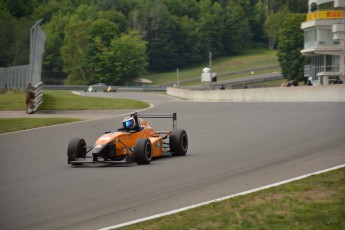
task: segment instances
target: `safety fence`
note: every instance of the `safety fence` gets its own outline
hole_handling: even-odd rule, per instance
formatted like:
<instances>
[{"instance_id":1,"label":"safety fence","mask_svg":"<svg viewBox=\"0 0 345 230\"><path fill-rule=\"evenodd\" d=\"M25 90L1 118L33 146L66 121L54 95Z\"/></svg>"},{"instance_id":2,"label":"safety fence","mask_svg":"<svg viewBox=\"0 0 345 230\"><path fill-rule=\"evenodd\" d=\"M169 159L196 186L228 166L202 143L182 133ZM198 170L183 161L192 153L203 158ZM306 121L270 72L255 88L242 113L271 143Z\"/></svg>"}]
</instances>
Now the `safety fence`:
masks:
<instances>
[{"instance_id":1,"label":"safety fence","mask_svg":"<svg viewBox=\"0 0 345 230\"><path fill-rule=\"evenodd\" d=\"M239 70L228 72L215 73L217 77L217 81L219 81L225 78L226 77L232 76L240 74L246 74L251 75L259 71L268 70L275 70L280 68L279 65L269 65L271 66L266 66L254 68L249 69ZM190 79L180 80L179 81L180 84L193 83L202 81L200 76L197 77L191 78ZM176 85L176 83L178 82L174 81L172 82L171 82L159 84L157 85L170 87L171 86Z\"/></svg>"},{"instance_id":2,"label":"safety fence","mask_svg":"<svg viewBox=\"0 0 345 230\"><path fill-rule=\"evenodd\" d=\"M8 67L9 68L0 68L0 92L5 92L13 89L18 90L27 90L26 106L27 113L31 113L35 112L43 101L42 90L43 86L43 82L41 81L42 63L46 36L40 25L43 19L37 21L30 31L30 59L28 65Z\"/></svg>"},{"instance_id":3,"label":"safety fence","mask_svg":"<svg viewBox=\"0 0 345 230\"><path fill-rule=\"evenodd\" d=\"M31 37L30 42L31 40L30 49L30 77L29 81L32 85L36 85L41 82L42 64L44 49L45 42L46 38L44 31L42 30L40 25L42 21L43 20L39 20L31 29L31 33L30 35Z\"/></svg>"},{"instance_id":4,"label":"safety fence","mask_svg":"<svg viewBox=\"0 0 345 230\"><path fill-rule=\"evenodd\" d=\"M5 89L5 91L9 89L25 89L27 86L29 82L28 81L30 74L30 66L28 65L24 65L20 66L17 66L5 68L0 68L0 88L4 91Z\"/></svg>"}]
</instances>

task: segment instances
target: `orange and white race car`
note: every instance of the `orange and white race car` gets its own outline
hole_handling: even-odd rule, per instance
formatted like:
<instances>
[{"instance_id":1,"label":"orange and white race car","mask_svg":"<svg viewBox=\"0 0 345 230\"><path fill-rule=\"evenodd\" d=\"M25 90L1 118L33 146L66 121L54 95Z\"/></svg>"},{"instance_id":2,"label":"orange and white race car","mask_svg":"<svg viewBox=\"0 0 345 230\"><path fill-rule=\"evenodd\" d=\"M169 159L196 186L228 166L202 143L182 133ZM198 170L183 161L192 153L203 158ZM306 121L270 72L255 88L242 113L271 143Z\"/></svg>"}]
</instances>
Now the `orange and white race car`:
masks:
<instances>
[{"instance_id":1,"label":"orange and white race car","mask_svg":"<svg viewBox=\"0 0 345 230\"><path fill-rule=\"evenodd\" d=\"M183 129L177 129L177 117L176 113L170 114L140 114L134 113L127 117L123 121L122 128L120 128L114 132L107 132L98 138L93 146L87 146L85 140L82 138L74 138L70 140L67 151L68 164L77 165L81 165L85 163L104 163L109 164L125 160L126 163L135 162L140 165L149 164L153 158L157 158L167 154L175 156L182 156L186 155L188 148L188 137L186 131ZM173 129L169 131L157 131L150 126L148 122L141 118L172 118L173 122ZM92 156L87 156L87 153L92 152ZM92 160L88 160L85 158L92 158Z\"/></svg>"}]
</instances>

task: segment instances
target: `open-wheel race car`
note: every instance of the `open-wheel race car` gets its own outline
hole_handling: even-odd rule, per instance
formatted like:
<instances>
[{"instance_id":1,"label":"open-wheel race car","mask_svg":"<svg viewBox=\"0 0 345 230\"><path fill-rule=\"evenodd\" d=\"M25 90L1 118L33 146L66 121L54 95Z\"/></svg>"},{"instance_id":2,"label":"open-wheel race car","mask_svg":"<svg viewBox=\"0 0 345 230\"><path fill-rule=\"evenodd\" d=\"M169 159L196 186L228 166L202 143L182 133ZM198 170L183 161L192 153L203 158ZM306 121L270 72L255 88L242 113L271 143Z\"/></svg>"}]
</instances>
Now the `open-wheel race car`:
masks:
<instances>
[{"instance_id":1,"label":"open-wheel race car","mask_svg":"<svg viewBox=\"0 0 345 230\"><path fill-rule=\"evenodd\" d=\"M124 161L128 163L135 162L141 165L150 164L152 158L156 158L165 155L182 156L186 155L188 148L188 137L186 131L183 129L177 129L177 118L176 113L170 114L140 114L134 113L127 117L123 121L123 127L114 132L107 132L98 138L93 146L88 146L83 138L72 138L69 143L67 151L68 164L77 165L81 165L85 163L103 163L108 164L117 163L120 161ZM173 129L168 131L157 131L151 127L147 121L143 120L143 118L172 118L173 122ZM92 156L87 156L87 154L92 151Z\"/></svg>"}]
</instances>

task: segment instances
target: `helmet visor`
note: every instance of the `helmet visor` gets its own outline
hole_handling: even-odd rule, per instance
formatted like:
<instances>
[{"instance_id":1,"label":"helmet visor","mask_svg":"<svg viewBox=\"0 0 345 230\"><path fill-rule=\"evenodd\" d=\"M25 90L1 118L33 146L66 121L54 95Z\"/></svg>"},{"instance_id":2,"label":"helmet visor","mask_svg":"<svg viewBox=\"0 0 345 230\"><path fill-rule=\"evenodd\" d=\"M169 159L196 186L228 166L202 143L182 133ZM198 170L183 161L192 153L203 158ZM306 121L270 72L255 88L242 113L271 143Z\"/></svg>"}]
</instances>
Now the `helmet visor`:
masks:
<instances>
[{"instance_id":1,"label":"helmet visor","mask_svg":"<svg viewBox=\"0 0 345 230\"><path fill-rule=\"evenodd\" d=\"M126 129L132 129L134 125L134 120L133 119L129 119L123 122L123 127Z\"/></svg>"}]
</instances>

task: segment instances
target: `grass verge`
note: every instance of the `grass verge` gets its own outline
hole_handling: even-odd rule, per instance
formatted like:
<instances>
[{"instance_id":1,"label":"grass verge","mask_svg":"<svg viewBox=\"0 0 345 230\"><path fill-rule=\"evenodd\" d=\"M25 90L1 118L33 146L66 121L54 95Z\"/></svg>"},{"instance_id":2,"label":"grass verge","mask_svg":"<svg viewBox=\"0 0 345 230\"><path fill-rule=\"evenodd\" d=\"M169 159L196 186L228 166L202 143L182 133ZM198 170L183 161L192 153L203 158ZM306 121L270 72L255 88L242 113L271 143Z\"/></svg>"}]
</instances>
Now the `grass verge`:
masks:
<instances>
[{"instance_id":1,"label":"grass verge","mask_svg":"<svg viewBox=\"0 0 345 230\"><path fill-rule=\"evenodd\" d=\"M212 66L212 71L218 73L225 72L229 72L239 70L245 70L262 67L269 66L279 65L279 63L276 55L277 51L275 50L258 49L256 50L252 50L246 51L241 55L234 56L230 57L219 58L213 61ZM153 84L160 84L172 82L176 81L176 71L169 71L171 72L157 73L149 73L143 76L143 77L153 81ZM194 78L200 76L203 68L209 65L208 60L208 56L205 59L205 64L199 65L195 67L191 68L181 69L179 71L179 79L184 80Z\"/></svg>"},{"instance_id":2,"label":"grass verge","mask_svg":"<svg viewBox=\"0 0 345 230\"><path fill-rule=\"evenodd\" d=\"M345 223L345 168L341 168L333 171L309 177L305 179L264 190L247 195L237 197L221 202L215 203L172 215L122 228L127 230L132 229L139 229L152 230L156 229L163 230L167 229L171 230L198 229L333 229L344 229Z\"/></svg>"},{"instance_id":3,"label":"grass verge","mask_svg":"<svg viewBox=\"0 0 345 230\"><path fill-rule=\"evenodd\" d=\"M97 97L85 97L78 95L73 94L71 91L65 90L44 90L44 97L42 105L39 108L39 110L83 110L88 109L92 110L103 109L140 109L149 107L149 104L145 102L128 99L101 98ZM21 92L13 93L15 92L9 92L4 94L0 94L0 110L25 110L25 93Z\"/></svg>"},{"instance_id":4,"label":"grass verge","mask_svg":"<svg viewBox=\"0 0 345 230\"><path fill-rule=\"evenodd\" d=\"M0 111L11 110L20 110L25 111L25 100L26 94L20 91L9 91L6 93L1 93L0 96Z\"/></svg>"},{"instance_id":5,"label":"grass verge","mask_svg":"<svg viewBox=\"0 0 345 230\"><path fill-rule=\"evenodd\" d=\"M44 93L44 101L38 110L84 110L88 109L92 110L111 109L140 109L149 107L149 104L145 102L127 99L113 99L109 98L87 97L76 95L69 91L45 90ZM64 118L0 118L0 133L10 132L27 129L58 124L80 121L80 119ZM11 110L25 110L25 93L21 92L15 92L11 91L4 94L0 94L0 111Z\"/></svg>"},{"instance_id":6,"label":"grass verge","mask_svg":"<svg viewBox=\"0 0 345 230\"><path fill-rule=\"evenodd\" d=\"M93 110L102 109L140 109L149 107L148 103L141 101L134 100L128 99L122 99L93 97L85 97L78 95L73 94L71 91L61 90L44 90L44 101L40 108L38 109L43 110L80 110L89 109Z\"/></svg>"},{"instance_id":7,"label":"grass verge","mask_svg":"<svg viewBox=\"0 0 345 230\"><path fill-rule=\"evenodd\" d=\"M80 121L80 119L68 118L3 118L1 119L0 120L0 134L3 133L16 131L21 130L30 129L45 126L49 126L59 124L68 123L73 122Z\"/></svg>"}]
</instances>

